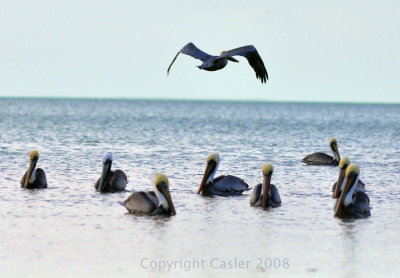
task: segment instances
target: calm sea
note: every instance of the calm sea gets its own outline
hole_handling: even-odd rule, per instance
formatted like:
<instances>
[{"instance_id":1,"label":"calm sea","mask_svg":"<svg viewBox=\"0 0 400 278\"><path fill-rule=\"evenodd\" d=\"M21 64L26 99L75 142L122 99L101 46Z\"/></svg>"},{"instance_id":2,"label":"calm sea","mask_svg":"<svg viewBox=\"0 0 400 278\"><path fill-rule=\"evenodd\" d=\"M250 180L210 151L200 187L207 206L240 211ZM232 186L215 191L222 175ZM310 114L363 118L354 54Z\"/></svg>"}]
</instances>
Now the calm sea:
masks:
<instances>
[{"instance_id":1,"label":"calm sea","mask_svg":"<svg viewBox=\"0 0 400 278\"><path fill-rule=\"evenodd\" d=\"M111 100L11 99L2 98L0 104L0 277L156 277L160 275L170 277L398 277L400 252L400 105L213 102ZM129 178L128 190L151 190L150 176L157 170L169 176L171 192L177 212L175 218L143 217L127 214L125 208L119 205L130 193L98 194L92 186L102 170L102 154L110 150L114 157L113 169L123 169ZM371 218L345 221L333 217L332 183L337 179L338 167L305 166L301 161L304 156L315 151L329 152L328 140L331 136L337 139L340 153L360 165L361 179L365 182L371 202ZM241 176L251 187L262 181L260 166L268 160L276 166L272 181L279 188L283 206L266 212L249 206L249 192L240 197L223 197L207 198L195 194L205 168L205 161L209 152L220 152L221 163L218 173ZM22 190L19 182L29 163L28 153L32 148L40 151L38 166L46 171L49 188L44 190Z\"/></svg>"}]
</instances>

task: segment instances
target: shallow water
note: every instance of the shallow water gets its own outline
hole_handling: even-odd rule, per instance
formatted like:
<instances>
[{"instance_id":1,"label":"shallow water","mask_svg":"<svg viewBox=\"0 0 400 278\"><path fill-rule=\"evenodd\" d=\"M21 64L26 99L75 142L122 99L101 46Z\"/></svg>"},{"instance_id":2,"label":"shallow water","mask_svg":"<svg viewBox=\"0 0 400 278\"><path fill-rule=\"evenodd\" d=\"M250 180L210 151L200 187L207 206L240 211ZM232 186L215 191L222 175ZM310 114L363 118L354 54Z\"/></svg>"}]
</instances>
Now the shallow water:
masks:
<instances>
[{"instance_id":1,"label":"shallow water","mask_svg":"<svg viewBox=\"0 0 400 278\"><path fill-rule=\"evenodd\" d=\"M399 203L400 153L400 105L204 102L168 101L0 99L0 273L2 277L125 277L141 276L202 277L208 276L257 277L353 277L395 277L400 271ZM371 218L345 221L333 217L333 204L330 189L338 174L338 168L305 165L299 161L306 155L315 151L329 152L328 139L336 136L341 154L360 164L361 178L366 184L371 203ZM99 194L92 188L102 169L101 157L105 151L111 151L114 157L113 168L125 170L129 180L128 190L151 190L150 175L156 171L168 174L171 192L177 212L176 217L143 217L127 214L125 208L119 205L130 193ZM203 173L207 155L216 150L222 155L218 174L232 174L242 177L252 186L262 181L260 166L268 160L274 164L273 182L279 189L283 203L280 208L265 211L249 206L249 192L240 197L223 197L207 198L195 194ZM37 165L46 171L49 188L44 190L25 190L20 188L19 182L29 163L28 152L37 148L41 155Z\"/></svg>"}]
</instances>

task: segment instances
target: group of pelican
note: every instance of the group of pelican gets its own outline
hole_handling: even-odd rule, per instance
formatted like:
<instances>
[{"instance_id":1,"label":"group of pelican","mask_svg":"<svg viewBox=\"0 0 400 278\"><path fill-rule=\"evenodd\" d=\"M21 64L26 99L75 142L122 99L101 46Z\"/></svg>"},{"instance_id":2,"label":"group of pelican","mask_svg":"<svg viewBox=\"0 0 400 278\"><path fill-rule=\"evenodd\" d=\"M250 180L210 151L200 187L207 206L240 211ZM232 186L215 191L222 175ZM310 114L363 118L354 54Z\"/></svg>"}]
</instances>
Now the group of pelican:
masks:
<instances>
[{"instance_id":1,"label":"group of pelican","mask_svg":"<svg viewBox=\"0 0 400 278\"><path fill-rule=\"evenodd\" d=\"M334 216L339 217L363 217L370 216L369 199L368 195L365 192L365 185L359 178L360 170L358 164L350 164L350 161L348 157L343 157L339 163L339 176L337 182L335 182L332 188L333 192L332 197L337 199L334 208Z\"/></svg>"},{"instance_id":2,"label":"group of pelican","mask_svg":"<svg viewBox=\"0 0 400 278\"><path fill-rule=\"evenodd\" d=\"M329 156L323 153L314 153L304 158L303 162L314 165L339 165L339 176L332 188L332 197L337 199L334 208L334 217L363 217L370 216L369 199L365 191L365 185L359 178L360 170L358 164L351 164L348 157L340 158L336 140L332 138L329 143L335 156ZM122 204L127 209L129 213L153 215L158 214L165 214L171 216L176 214L175 209L169 189L169 181L166 175L157 172L152 179L153 191L142 191L132 193ZM241 178L231 175L222 175L215 178L220 162L220 157L218 153L213 153L208 156L204 173L196 193L206 196L237 196L250 189L247 183ZM250 201L251 206L266 208L274 208L281 205L281 199L277 187L271 181L274 168L271 163L264 163L261 168L263 178L262 183L255 186L251 194ZM103 166L101 175L94 186L99 193L109 193L125 191L128 182L126 174L121 170L111 170L113 158L112 153L105 153L102 160ZM39 156L38 151L33 150L29 153L30 161L29 166L21 181L21 187L28 189L41 188L47 188L47 182L45 172L36 166Z\"/></svg>"},{"instance_id":3,"label":"group of pelican","mask_svg":"<svg viewBox=\"0 0 400 278\"><path fill-rule=\"evenodd\" d=\"M334 216L339 217L363 217L370 216L369 198L365 191L365 185L359 178L360 170L358 164L351 164L349 158L347 157L340 158L340 156L337 142L335 138L331 138L329 141L333 156L320 152L313 153L303 158L303 162L310 165L326 165L335 166L339 165L339 173L338 180L333 184L332 191L332 198L337 199L337 200L334 206Z\"/></svg>"}]
</instances>

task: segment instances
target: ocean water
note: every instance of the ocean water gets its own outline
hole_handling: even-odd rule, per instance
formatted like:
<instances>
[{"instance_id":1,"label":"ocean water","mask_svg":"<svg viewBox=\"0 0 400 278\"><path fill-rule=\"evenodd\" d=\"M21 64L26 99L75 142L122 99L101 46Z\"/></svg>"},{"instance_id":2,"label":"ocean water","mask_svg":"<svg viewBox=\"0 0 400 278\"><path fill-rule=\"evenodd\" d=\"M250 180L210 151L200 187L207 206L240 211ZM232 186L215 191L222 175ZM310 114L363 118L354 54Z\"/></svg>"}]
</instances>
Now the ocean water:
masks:
<instances>
[{"instance_id":1,"label":"ocean water","mask_svg":"<svg viewBox=\"0 0 400 278\"><path fill-rule=\"evenodd\" d=\"M398 277L400 250L400 148L400 105L275 103L103 100L21 99L3 99L0 104L0 277L7 277L326 277ZM331 197L331 187L338 174L338 167L308 166L300 162L305 155L317 151L329 152L328 140L331 136L337 139L341 155L359 164L371 203L371 218L344 221L333 217L334 201ZM151 190L151 174L158 171L169 176L171 193L177 212L174 218L129 215L119 203L131 193L99 194L92 187L102 170L102 154L110 150L114 155L113 169L123 169L129 178L128 190ZM260 166L268 160L276 167L271 181L280 189L282 207L265 211L249 206L250 191L239 197L203 197L195 194L203 174L207 155L212 152L220 152L221 164L217 174L232 174L242 177L251 187L262 181ZM36 148L41 154L37 165L46 171L49 188L42 190L23 190L18 183L29 164L28 151Z\"/></svg>"}]
</instances>

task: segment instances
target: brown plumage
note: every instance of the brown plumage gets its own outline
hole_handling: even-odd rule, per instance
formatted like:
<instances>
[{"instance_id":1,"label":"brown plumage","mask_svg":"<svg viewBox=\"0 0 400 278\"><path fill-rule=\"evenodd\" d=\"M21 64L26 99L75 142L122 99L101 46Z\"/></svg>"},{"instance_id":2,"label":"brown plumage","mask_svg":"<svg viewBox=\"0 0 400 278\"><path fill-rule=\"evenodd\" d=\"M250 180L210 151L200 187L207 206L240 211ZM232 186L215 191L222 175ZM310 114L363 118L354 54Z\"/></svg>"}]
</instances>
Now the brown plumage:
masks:
<instances>
[{"instance_id":1,"label":"brown plumage","mask_svg":"<svg viewBox=\"0 0 400 278\"><path fill-rule=\"evenodd\" d=\"M347 167L345 176L344 187L340 195L335 204L334 209L334 217L345 218L349 217L354 218L367 217L371 215L369 206L370 202L368 195L363 191L357 191L357 186L359 174L360 170L357 164L352 164Z\"/></svg>"},{"instance_id":2,"label":"brown plumage","mask_svg":"<svg viewBox=\"0 0 400 278\"><path fill-rule=\"evenodd\" d=\"M26 186L24 186L28 171L26 171L22 178L20 182L22 188L33 189L40 189L47 188L47 181L45 172L41 168L37 168L36 171L36 176L34 182L28 182Z\"/></svg>"},{"instance_id":3,"label":"brown plumage","mask_svg":"<svg viewBox=\"0 0 400 278\"><path fill-rule=\"evenodd\" d=\"M113 158L111 153L104 153L103 160L103 166L102 173L100 177L95 184L95 189L102 193L112 193L120 191L124 191L126 187L128 182L126 174L121 170L117 170L113 171L111 170Z\"/></svg>"},{"instance_id":4,"label":"brown plumage","mask_svg":"<svg viewBox=\"0 0 400 278\"><path fill-rule=\"evenodd\" d=\"M198 189L198 194L209 196L215 195L222 196L234 196L241 195L243 191L249 190L249 186L244 180L238 177L230 175L223 175L213 179L218 169L220 161L219 153L213 153L208 156L206 168L201 182Z\"/></svg>"},{"instance_id":5,"label":"brown plumage","mask_svg":"<svg viewBox=\"0 0 400 278\"><path fill-rule=\"evenodd\" d=\"M22 188L31 189L36 189L47 188L47 180L45 172L40 168L36 168L37 162L39 158L39 154L37 150L33 150L29 153L30 161L28 169L23 176L20 182Z\"/></svg>"},{"instance_id":6,"label":"brown plumage","mask_svg":"<svg viewBox=\"0 0 400 278\"><path fill-rule=\"evenodd\" d=\"M250 201L250 205L253 206L267 208L271 207L272 208L277 207L281 205L281 199L278 190L275 185L271 184L271 180L273 172L273 167L271 163L265 163L262 167L263 179L263 183L258 184L253 190L251 196Z\"/></svg>"},{"instance_id":7,"label":"brown plumage","mask_svg":"<svg viewBox=\"0 0 400 278\"><path fill-rule=\"evenodd\" d=\"M104 187L103 192L107 192L112 193L125 190L128 182L126 174L121 170L116 170L114 171L110 171L106 178ZM101 178L102 177L98 178L98 179L95 184L95 189L98 191Z\"/></svg>"},{"instance_id":8,"label":"brown plumage","mask_svg":"<svg viewBox=\"0 0 400 278\"><path fill-rule=\"evenodd\" d=\"M333 156L320 152L318 152L305 156L302 161L303 162L309 165L322 165L335 166L339 165L340 157L337 142L335 138L331 138L329 144L331 148L333 155Z\"/></svg>"},{"instance_id":9,"label":"brown plumage","mask_svg":"<svg viewBox=\"0 0 400 278\"><path fill-rule=\"evenodd\" d=\"M169 216L175 215L176 213L172 199L169 189L169 183L168 178L164 175L160 173L156 173L153 178L153 185L154 191L134 192L121 204L127 209L129 213L138 214L146 214L150 215L161 214L165 214Z\"/></svg>"}]
</instances>

